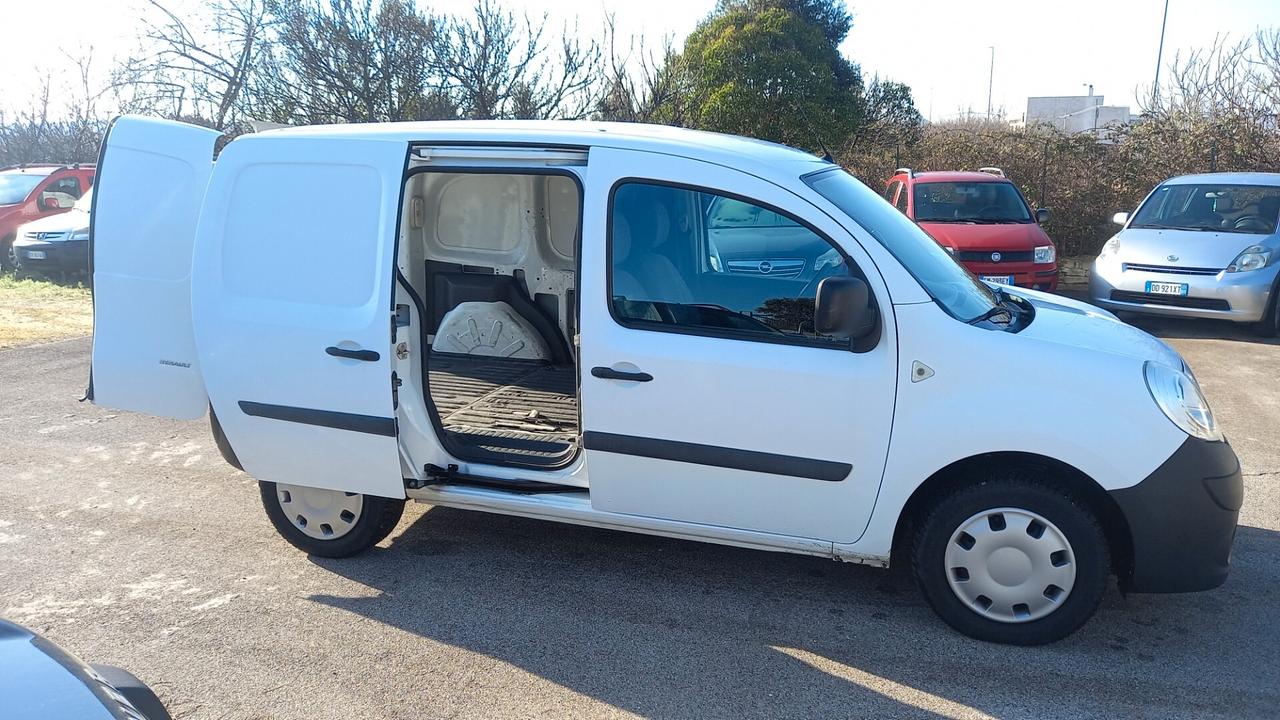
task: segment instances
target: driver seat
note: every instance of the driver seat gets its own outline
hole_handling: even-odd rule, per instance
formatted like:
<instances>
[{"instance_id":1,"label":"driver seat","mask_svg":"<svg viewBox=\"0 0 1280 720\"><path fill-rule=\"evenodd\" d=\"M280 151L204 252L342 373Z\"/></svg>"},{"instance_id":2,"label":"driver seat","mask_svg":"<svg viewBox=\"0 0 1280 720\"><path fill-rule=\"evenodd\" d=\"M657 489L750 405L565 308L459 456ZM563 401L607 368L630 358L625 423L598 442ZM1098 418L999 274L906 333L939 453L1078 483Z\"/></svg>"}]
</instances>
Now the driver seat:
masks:
<instances>
[{"instance_id":1,"label":"driver seat","mask_svg":"<svg viewBox=\"0 0 1280 720\"><path fill-rule=\"evenodd\" d=\"M614 293L633 300L674 304L692 304L694 298L689 286L671 259L657 250L670 239L671 223L669 213L663 204L654 199L646 210L644 220L640 219L636 208L618 209L613 220L613 239Z\"/></svg>"}]
</instances>

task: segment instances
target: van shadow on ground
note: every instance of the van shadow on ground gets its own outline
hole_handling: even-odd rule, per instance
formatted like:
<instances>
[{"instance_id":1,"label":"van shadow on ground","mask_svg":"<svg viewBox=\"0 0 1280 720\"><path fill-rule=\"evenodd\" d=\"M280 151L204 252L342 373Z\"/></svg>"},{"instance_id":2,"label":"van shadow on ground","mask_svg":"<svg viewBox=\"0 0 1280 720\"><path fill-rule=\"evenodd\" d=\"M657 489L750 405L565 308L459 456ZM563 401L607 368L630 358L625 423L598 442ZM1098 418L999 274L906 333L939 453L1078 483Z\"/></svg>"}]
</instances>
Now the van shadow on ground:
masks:
<instances>
[{"instance_id":1,"label":"van shadow on ground","mask_svg":"<svg viewBox=\"0 0 1280 720\"><path fill-rule=\"evenodd\" d=\"M1214 592L1175 596L1122 596L1112 588L1099 614L1081 632L1055 645L1036 648L1003 647L972 641L953 632L933 616L904 572L838 564L828 560L761 552L434 507L418 517L386 548L348 560L313 559L321 567L382 591L375 597L312 596L313 600L437 641L486 655L623 710L650 717L1049 717L1130 716L1263 717L1280 702L1280 624L1273 621L1275 589L1280 586L1280 532L1242 527L1236 546L1236 566L1227 585Z\"/></svg>"}]
</instances>

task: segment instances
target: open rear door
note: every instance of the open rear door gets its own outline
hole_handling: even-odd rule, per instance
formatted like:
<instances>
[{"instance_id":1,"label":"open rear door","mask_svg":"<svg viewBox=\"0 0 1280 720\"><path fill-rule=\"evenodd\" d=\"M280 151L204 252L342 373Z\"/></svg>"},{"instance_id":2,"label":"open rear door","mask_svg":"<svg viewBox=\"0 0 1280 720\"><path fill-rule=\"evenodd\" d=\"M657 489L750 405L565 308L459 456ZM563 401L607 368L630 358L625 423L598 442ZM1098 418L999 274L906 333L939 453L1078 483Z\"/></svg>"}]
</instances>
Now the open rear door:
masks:
<instances>
[{"instance_id":1,"label":"open rear door","mask_svg":"<svg viewBox=\"0 0 1280 720\"><path fill-rule=\"evenodd\" d=\"M232 449L246 471L261 480L391 497L404 497L392 388L392 293L398 210L408 147L406 142L315 137L285 133L267 133L235 139L220 155L207 194L195 246L192 300L195 333L209 398Z\"/></svg>"},{"instance_id":2,"label":"open rear door","mask_svg":"<svg viewBox=\"0 0 1280 720\"><path fill-rule=\"evenodd\" d=\"M213 164L213 147L220 133L209 129L176 122L126 116L117 119L110 127L102 146L91 216L91 262L94 309L93 353L88 398L100 406L177 418L195 418L203 415L207 402L192 330L190 291L192 251L197 221Z\"/></svg>"}]
</instances>

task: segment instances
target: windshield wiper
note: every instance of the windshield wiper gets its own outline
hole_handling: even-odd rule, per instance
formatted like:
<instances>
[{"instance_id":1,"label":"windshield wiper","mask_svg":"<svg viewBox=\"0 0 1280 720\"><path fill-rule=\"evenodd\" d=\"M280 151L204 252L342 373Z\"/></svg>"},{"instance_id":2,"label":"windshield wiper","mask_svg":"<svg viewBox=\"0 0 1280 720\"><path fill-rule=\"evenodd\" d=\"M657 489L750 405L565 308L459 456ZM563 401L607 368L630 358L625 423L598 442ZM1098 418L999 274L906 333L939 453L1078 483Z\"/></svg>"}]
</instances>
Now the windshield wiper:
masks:
<instances>
[{"instance_id":1,"label":"windshield wiper","mask_svg":"<svg viewBox=\"0 0 1280 720\"><path fill-rule=\"evenodd\" d=\"M1222 228L1217 228L1201 226L1191 226L1169 225L1157 223L1145 223L1138 225L1131 226L1138 229L1168 229L1188 231L1197 231L1220 232Z\"/></svg>"},{"instance_id":2,"label":"windshield wiper","mask_svg":"<svg viewBox=\"0 0 1280 720\"><path fill-rule=\"evenodd\" d=\"M1002 321L1006 324L1012 322L1013 315L1011 310L1001 305L996 305L991 308L982 314L968 321L968 324L973 325L993 319L1000 315L1006 316L1006 319Z\"/></svg>"}]
</instances>

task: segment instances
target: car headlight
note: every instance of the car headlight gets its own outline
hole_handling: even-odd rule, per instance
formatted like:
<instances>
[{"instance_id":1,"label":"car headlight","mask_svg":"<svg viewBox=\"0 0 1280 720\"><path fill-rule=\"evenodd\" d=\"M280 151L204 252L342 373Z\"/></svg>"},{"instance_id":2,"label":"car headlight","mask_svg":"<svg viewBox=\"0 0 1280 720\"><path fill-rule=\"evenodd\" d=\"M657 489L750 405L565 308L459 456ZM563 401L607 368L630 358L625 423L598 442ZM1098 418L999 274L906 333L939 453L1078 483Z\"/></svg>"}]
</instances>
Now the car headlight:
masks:
<instances>
[{"instance_id":1,"label":"car headlight","mask_svg":"<svg viewBox=\"0 0 1280 720\"><path fill-rule=\"evenodd\" d=\"M67 237L68 240L73 241L87 241L89 238L89 228L84 228L72 232Z\"/></svg>"},{"instance_id":2,"label":"car headlight","mask_svg":"<svg viewBox=\"0 0 1280 720\"><path fill-rule=\"evenodd\" d=\"M1056 258L1056 251L1054 245L1048 245L1035 247L1033 255L1034 263L1041 264L1053 263Z\"/></svg>"},{"instance_id":3,"label":"car headlight","mask_svg":"<svg viewBox=\"0 0 1280 720\"><path fill-rule=\"evenodd\" d=\"M1099 254L1099 260L1118 253L1120 248L1119 234L1110 238L1102 247Z\"/></svg>"},{"instance_id":4,"label":"car headlight","mask_svg":"<svg viewBox=\"0 0 1280 720\"><path fill-rule=\"evenodd\" d=\"M1266 266L1270 258L1271 250L1259 245L1254 245L1247 248L1238 255L1227 268L1227 272L1242 272L1259 269Z\"/></svg>"},{"instance_id":5,"label":"car headlight","mask_svg":"<svg viewBox=\"0 0 1280 720\"><path fill-rule=\"evenodd\" d=\"M1223 441L1224 437L1215 420L1212 412L1195 379L1189 374L1156 362L1148 361L1144 364L1144 375L1147 386L1155 402L1172 422L1189 435L1208 441Z\"/></svg>"}]
</instances>

